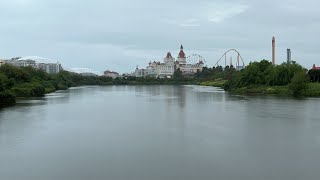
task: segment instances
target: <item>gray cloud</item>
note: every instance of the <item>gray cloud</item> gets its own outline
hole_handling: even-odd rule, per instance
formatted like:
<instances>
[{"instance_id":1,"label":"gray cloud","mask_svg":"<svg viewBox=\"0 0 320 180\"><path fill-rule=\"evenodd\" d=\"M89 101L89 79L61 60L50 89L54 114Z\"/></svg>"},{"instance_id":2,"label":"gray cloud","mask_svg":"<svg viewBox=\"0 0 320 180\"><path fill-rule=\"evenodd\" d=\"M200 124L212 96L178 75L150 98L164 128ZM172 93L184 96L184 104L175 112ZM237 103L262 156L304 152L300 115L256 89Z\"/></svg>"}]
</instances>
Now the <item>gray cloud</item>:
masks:
<instances>
[{"instance_id":1,"label":"gray cloud","mask_svg":"<svg viewBox=\"0 0 320 180\"><path fill-rule=\"evenodd\" d=\"M250 0L236 1L217 1L205 0L197 1L189 0L179 1L119 0L115 1L95 0L88 1L64 0L0 0L0 33L1 37L0 52L0 57L7 57L33 55L41 56L59 60L65 67L87 67L101 71L110 68L123 72L132 71L136 65L144 66L151 60L160 59L169 51L177 54L180 44L184 44L187 54L198 53L205 57L209 66L213 65L223 52L229 48L235 48L239 50L246 62L263 59L270 59L271 43L271 36L277 36L277 62L285 61L285 49L292 48L292 57L303 65L308 67L317 62L320 54L318 50L319 45L320 13L317 8L320 3L315 0L300 1L296 0L286 0L280 1L272 0L263 2Z\"/></svg>"}]
</instances>

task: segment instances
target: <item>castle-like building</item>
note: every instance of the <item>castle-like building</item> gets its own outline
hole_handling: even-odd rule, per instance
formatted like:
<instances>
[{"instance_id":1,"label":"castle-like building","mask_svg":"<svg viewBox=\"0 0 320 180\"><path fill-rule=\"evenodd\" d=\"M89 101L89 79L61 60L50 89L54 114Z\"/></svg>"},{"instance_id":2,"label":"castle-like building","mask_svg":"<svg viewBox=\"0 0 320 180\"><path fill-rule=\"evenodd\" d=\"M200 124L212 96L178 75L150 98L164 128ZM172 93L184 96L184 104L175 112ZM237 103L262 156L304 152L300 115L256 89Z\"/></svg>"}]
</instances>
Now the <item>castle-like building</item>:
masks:
<instances>
[{"instance_id":1,"label":"castle-like building","mask_svg":"<svg viewBox=\"0 0 320 180\"><path fill-rule=\"evenodd\" d=\"M179 55L178 53L178 55L177 59L173 58L172 53L168 52L162 63L158 61L158 62L155 61L151 62L150 60L149 64L146 69L139 69L137 68L135 72L135 76L140 77L146 76L161 77L172 77L175 71L179 69L181 70L183 74L188 75L194 74L198 71L202 71L204 64L202 61L200 61L194 64L188 64L187 62L187 58L184 52L183 47L181 44Z\"/></svg>"}]
</instances>

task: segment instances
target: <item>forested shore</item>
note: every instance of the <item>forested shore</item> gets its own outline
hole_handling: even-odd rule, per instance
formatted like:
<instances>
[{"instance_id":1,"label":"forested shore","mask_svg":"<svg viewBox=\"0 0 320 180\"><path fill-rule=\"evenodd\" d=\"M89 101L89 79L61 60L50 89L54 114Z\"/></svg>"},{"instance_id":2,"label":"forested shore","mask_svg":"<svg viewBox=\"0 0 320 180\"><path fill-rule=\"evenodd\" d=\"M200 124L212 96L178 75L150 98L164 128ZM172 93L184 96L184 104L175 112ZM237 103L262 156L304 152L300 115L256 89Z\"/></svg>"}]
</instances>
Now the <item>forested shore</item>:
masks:
<instances>
[{"instance_id":1,"label":"forested shore","mask_svg":"<svg viewBox=\"0 0 320 180\"><path fill-rule=\"evenodd\" d=\"M17 97L41 97L48 93L54 92L58 90L64 90L70 87L88 85L179 85L186 85L190 84L199 85L220 87L227 91L239 94L267 94L314 97L320 97L320 70L311 69L309 71L293 61L291 64L272 65L268 60L263 60L259 62L253 62L238 72L233 66L222 68L221 66L210 68L204 67L203 71L195 73L193 76L183 76L181 71L177 70L171 78L136 77L130 76L112 79L111 77L97 76L86 76L66 71L62 71L57 74L49 74L31 67L15 67L8 65L4 65L0 67L0 107L2 107L14 104Z\"/></svg>"},{"instance_id":2,"label":"forested shore","mask_svg":"<svg viewBox=\"0 0 320 180\"><path fill-rule=\"evenodd\" d=\"M167 84L176 85L197 84L196 80L191 77L184 77L180 76L176 78L163 78L163 79L148 77L143 77L139 78L131 76L113 79L111 77L97 76L84 76L79 74L66 71L62 71L57 74L49 74L40 70L35 69L31 67L16 67L9 65L4 65L0 67L0 107L11 105L15 103L16 98L21 97L39 97L43 96L48 93L54 92L58 90L64 90L70 87L80 86L87 85L160 85Z\"/></svg>"},{"instance_id":3,"label":"forested shore","mask_svg":"<svg viewBox=\"0 0 320 180\"><path fill-rule=\"evenodd\" d=\"M278 65L272 65L268 60L263 60L259 62L253 62L238 72L233 66L224 68L221 67L204 69L204 74L206 70L207 77L213 77L213 79L202 83L202 85L209 85L221 87L227 91L238 94L268 94L292 96L317 97L320 97L320 70L312 69L308 70L295 62L289 64L285 63Z\"/></svg>"}]
</instances>

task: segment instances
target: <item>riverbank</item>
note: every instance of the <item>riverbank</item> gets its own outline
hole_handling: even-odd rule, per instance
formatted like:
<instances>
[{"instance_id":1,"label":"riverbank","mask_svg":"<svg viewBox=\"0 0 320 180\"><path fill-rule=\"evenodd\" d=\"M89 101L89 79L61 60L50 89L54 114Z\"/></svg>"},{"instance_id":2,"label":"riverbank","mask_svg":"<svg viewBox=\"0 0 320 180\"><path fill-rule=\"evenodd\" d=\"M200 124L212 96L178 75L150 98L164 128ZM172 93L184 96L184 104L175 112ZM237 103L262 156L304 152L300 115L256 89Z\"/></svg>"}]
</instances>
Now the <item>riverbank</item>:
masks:
<instances>
[{"instance_id":1,"label":"riverbank","mask_svg":"<svg viewBox=\"0 0 320 180\"><path fill-rule=\"evenodd\" d=\"M229 92L236 94L248 95L252 94L271 95L287 96L291 96L293 95L288 85L286 86L262 86L264 85L259 86L255 86L243 87L230 90ZM320 97L320 83L308 83L306 89L304 89L301 93L300 97ZM207 86L219 87L223 88L223 87L222 83L212 82L205 82L200 84L200 85Z\"/></svg>"},{"instance_id":2,"label":"riverbank","mask_svg":"<svg viewBox=\"0 0 320 180\"><path fill-rule=\"evenodd\" d=\"M24 97L41 97L47 94L52 93L58 90L65 90L71 87L83 86L92 85L99 85L103 86L112 85L183 85L200 84L199 80L191 77L167 78L159 79L161 78L143 77L127 77L112 79L111 77L97 76L83 76L72 72L62 71L57 74L49 74L39 70L29 67L15 67L8 65L4 65L0 67L0 108L12 105L14 105L16 98Z\"/></svg>"},{"instance_id":3,"label":"riverbank","mask_svg":"<svg viewBox=\"0 0 320 180\"><path fill-rule=\"evenodd\" d=\"M102 77L87 77L66 71L62 71L57 74L49 74L31 67L16 67L8 65L2 65L0 68L0 107L4 107L16 104L15 103L15 99L19 97L40 97L46 94L54 92L58 90L64 90L70 87L85 85L102 85L112 81L112 78Z\"/></svg>"},{"instance_id":4,"label":"riverbank","mask_svg":"<svg viewBox=\"0 0 320 180\"><path fill-rule=\"evenodd\" d=\"M210 86L223 88L227 81L228 80L218 79L213 81L208 81L200 82L199 85L204 86Z\"/></svg>"},{"instance_id":5,"label":"riverbank","mask_svg":"<svg viewBox=\"0 0 320 180\"><path fill-rule=\"evenodd\" d=\"M113 79L111 77L97 76L83 76L79 74L63 71L56 74L49 74L31 67L15 67L8 65L2 65L0 68L0 107L2 107L15 104L16 97L40 97L58 90L64 90L70 87L93 85L183 85L197 85L219 87L227 91L238 94L265 94L291 96L320 97L320 83L308 83L310 81L315 82L320 79L310 70L306 76L305 70L299 64L284 64L273 66L268 61L264 61L252 63L244 69L240 71L236 71L233 67L222 69L221 67L215 68L204 68L203 71L195 73L194 76L190 76L186 77L178 73L174 74L173 78L135 77L131 76Z\"/></svg>"},{"instance_id":6,"label":"riverbank","mask_svg":"<svg viewBox=\"0 0 320 180\"><path fill-rule=\"evenodd\" d=\"M289 96L293 96L293 94L288 85L286 86L260 86L244 87L235 89L231 91L230 92L238 94L259 94L270 95ZM302 97L320 97L320 83L308 83L306 89L302 90L301 94L299 95Z\"/></svg>"}]
</instances>

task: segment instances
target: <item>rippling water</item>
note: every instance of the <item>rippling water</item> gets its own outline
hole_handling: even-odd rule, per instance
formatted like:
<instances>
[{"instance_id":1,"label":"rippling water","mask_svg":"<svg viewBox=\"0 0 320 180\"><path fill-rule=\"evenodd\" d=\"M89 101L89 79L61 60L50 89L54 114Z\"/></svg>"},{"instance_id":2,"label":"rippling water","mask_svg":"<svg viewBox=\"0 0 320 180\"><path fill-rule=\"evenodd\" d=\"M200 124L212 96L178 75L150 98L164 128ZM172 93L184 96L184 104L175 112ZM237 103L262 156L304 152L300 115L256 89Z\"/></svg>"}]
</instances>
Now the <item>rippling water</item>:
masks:
<instances>
[{"instance_id":1,"label":"rippling water","mask_svg":"<svg viewBox=\"0 0 320 180\"><path fill-rule=\"evenodd\" d=\"M105 179L116 180L120 179L135 180L205 180L209 179L222 180L263 180L267 179L292 180L316 180L320 179L320 99L300 99L252 96L241 96L231 95L217 88L196 86L108 86L104 87L87 87L73 88L48 95L44 98L20 99L16 106L0 110L0 180L54 180L61 179L72 180Z\"/></svg>"}]
</instances>

